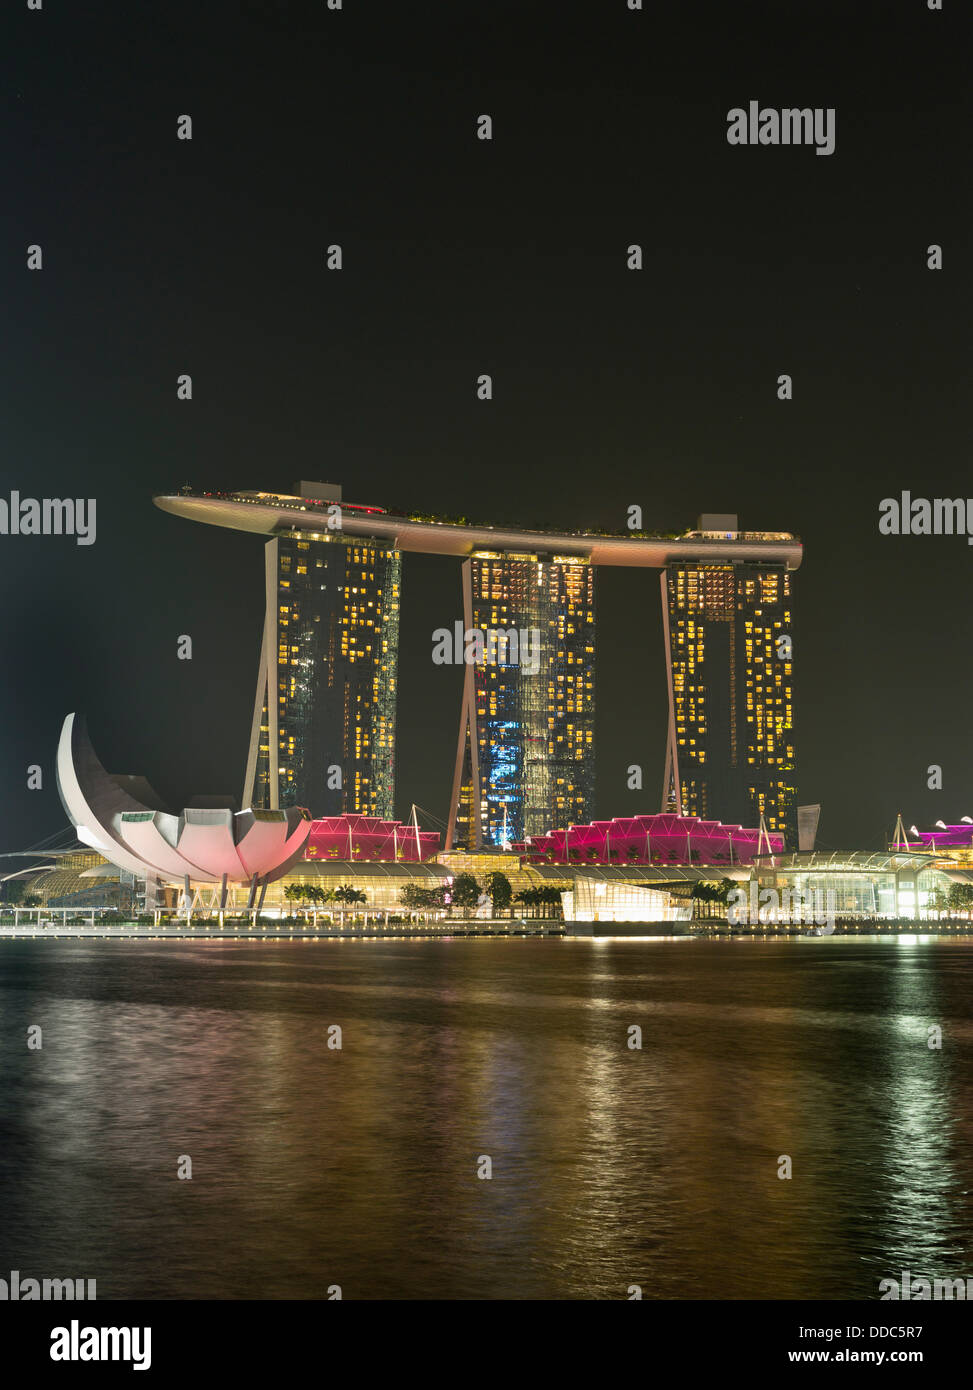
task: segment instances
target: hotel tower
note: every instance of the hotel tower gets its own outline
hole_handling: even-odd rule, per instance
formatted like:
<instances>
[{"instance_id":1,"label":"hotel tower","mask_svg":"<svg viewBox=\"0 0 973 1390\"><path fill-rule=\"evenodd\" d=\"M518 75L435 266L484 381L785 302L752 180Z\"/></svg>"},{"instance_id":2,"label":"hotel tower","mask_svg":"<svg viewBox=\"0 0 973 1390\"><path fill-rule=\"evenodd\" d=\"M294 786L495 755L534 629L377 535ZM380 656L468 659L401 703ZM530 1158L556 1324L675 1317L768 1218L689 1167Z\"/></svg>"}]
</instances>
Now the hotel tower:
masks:
<instances>
[{"instance_id":1,"label":"hotel tower","mask_svg":"<svg viewBox=\"0 0 973 1390\"><path fill-rule=\"evenodd\" d=\"M341 528L329 529L327 510L308 525L283 528L265 546L265 619L242 805L274 809L298 805L307 807L315 817L352 813L393 819L395 721L401 556L393 546L367 535L345 535ZM321 484L301 483L301 493L340 510L340 489Z\"/></svg>"},{"instance_id":2,"label":"hotel tower","mask_svg":"<svg viewBox=\"0 0 973 1390\"><path fill-rule=\"evenodd\" d=\"M794 703L793 575L786 564L751 560L716 561L702 557L668 563L661 576L669 700L663 807L683 814L753 826L764 816L768 831L782 833L791 848L798 845ZM735 516L701 517L697 534L704 540L739 534Z\"/></svg>"},{"instance_id":3,"label":"hotel tower","mask_svg":"<svg viewBox=\"0 0 973 1390\"><path fill-rule=\"evenodd\" d=\"M487 634L516 632L519 638L484 643L483 659L466 668L446 847L496 847L592 818L594 783L594 679L595 645L594 571L587 557L537 553L480 551L464 562L462 572L465 630Z\"/></svg>"}]
</instances>

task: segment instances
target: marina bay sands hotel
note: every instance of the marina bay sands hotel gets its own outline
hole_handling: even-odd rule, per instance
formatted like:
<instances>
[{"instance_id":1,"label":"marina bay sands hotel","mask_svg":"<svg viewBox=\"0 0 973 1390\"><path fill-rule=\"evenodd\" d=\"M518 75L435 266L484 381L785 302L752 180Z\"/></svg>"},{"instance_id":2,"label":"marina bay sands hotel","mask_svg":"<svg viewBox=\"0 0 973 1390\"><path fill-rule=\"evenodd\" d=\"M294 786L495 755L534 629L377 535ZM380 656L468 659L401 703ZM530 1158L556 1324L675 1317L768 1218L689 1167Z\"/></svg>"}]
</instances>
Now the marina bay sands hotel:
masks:
<instances>
[{"instance_id":1,"label":"marina bay sands hotel","mask_svg":"<svg viewBox=\"0 0 973 1390\"><path fill-rule=\"evenodd\" d=\"M741 532L734 515L705 516L685 535L557 533L495 527L344 502L337 486L302 481L296 494L183 492L154 498L161 509L196 521L265 535L265 617L242 806L307 807L315 817L354 813L393 819L399 619L403 553L435 553L460 559L464 633L528 632L535 642L528 664L508 641L474 647L465 670L446 848L499 846L593 819L596 622L595 575L598 565L659 569L669 705L661 810L751 826L764 815L769 832L782 832L790 849L798 846L793 667L793 573L802 561L802 545L790 533Z\"/></svg>"}]
</instances>

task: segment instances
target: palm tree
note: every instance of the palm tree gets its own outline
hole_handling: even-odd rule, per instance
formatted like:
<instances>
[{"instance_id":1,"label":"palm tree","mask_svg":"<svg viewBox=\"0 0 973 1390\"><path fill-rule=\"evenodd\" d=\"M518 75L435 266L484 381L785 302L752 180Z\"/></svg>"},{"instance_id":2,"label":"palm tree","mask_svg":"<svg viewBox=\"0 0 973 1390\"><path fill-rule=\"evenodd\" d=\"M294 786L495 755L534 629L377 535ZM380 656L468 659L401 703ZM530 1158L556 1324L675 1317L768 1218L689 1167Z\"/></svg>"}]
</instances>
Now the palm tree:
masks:
<instances>
[{"instance_id":1,"label":"palm tree","mask_svg":"<svg viewBox=\"0 0 973 1390\"><path fill-rule=\"evenodd\" d=\"M337 887L333 892L332 899L342 904L341 919L342 925L344 920L344 906L362 905L367 903L367 894L351 885L344 884Z\"/></svg>"},{"instance_id":2,"label":"palm tree","mask_svg":"<svg viewBox=\"0 0 973 1390\"><path fill-rule=\"evenodd\" d=\"M562 890L554 885L549 885L544 887L540 890L541 900L550 908L556 909L556 911L549 910L545 915L549 917L559 917L562 906Z\"/></svg>"},{"instance_id":3,"label":"palm tree","mask_svg":"<svg viewBox=\"0 0 973 1390\"><path fill-rule=\"evenodd\" d=\"M538 902L538 894L539 890L535 887L531 887L520 891L515 896L515 900L523 904L525 909L530 909L535 908ZM532 912L526 915L534 915Z\"/></svg>"},{"instance_id":4,"label":"palm tree","mask_svg":"<svg viewBox=\"0 0 973 1390\"><path fill-rule=\"evenodd\" d=\"M509 908L512 896L511 886L508 878L502 872L493 872L488 877L486 883L486 890L491 896L494 915L504 912Z\"/></svg>"},{"instance_id":5,"label":"palm tree","mask_svg":"<svg viewBox=\"0 0 973 1390\"><path fill-rule=\"evenodd\" d=\"M305 895L308 900L315 905L315 910L313 914L313 925L316 929L318 916L317 908L320 904L324 895L324 890L317 884L308 884L305 889Z\"/></svg>"}]
</instances>

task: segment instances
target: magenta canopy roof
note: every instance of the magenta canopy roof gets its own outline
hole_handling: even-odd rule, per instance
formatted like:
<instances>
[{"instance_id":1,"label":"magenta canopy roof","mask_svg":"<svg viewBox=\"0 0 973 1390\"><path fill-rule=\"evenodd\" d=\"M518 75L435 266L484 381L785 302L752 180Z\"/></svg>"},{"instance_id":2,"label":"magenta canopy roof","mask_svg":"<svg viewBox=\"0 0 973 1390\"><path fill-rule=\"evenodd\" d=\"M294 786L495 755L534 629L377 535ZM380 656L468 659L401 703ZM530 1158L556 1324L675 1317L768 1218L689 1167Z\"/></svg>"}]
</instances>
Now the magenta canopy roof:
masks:
<instances>
[{"instance_id":1,"label":"magenta canopy roof","mask_svg":"<svg viewBox=\"0 0 973 1390\"><path fill-rule=\"evenodd\" d=\"M758 853L760 830L667 813L659 813L601 820L548 833L513 846L531 862L609 862L672 865L704 864L725 865L749 863ZM783 835L773 833L768 836L772 852L783 852Z\"/></svg>"},{"instance_id":2,"label":"magenta canopy roof","mask_svg":"<svg viewBox=\"0 0 973 1390\"><path fill-rule=\"evenodd\" d=\"M304 858L311 859L413 861L426 860L435 856L440 850L440 832L419 830L417 847L416 830L411 824L354 814L316 819L312 823Z\"/></svg>"},{"instance_id":3,"label":"magenta canopy roof","mask_svg":"<svg viewBox=\"0 0 973 1390\"><path fill-rule=\"evenodd\" d=\"M924 844L937 849L951 847L963 847L970 846L973 841L973 824L963 823L931 829L918 831L918 837Z\"/></svg>"}]
</instances>

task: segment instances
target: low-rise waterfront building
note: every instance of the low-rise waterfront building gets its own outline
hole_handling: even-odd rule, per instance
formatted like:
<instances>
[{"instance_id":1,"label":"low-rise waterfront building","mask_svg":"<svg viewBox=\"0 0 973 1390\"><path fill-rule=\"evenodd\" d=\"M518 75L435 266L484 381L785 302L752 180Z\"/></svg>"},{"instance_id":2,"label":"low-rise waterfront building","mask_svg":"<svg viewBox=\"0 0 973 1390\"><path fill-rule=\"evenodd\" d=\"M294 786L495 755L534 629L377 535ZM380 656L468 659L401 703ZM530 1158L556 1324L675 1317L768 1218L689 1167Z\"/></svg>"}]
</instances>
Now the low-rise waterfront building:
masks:
<instances>
[{"instance_id":1,"label":"low-rise waterfront building","mask_svg":"<svg viewBox=\"0 0 973 1390\"><path fill-rule=\"evenodd\" d=\"M818 851L759 857L752 867L759 890L774 889L781 904L785 890L792 898L800 894L809 902L826 903L835 917L866 920L935 921L949 909L951 888L956 883L973 884L973 872L958 868L948 860L924 851L893 850L885 851ZM786 910L769 909L768 920L787 915Z\"/></svg>"},{"instance_id":2,"label":"low-rise waterfront building","mask_svg":"<svg viewBox=\"0 0 973 1390\"><path fill-rule=\"evenodd\" d=\"M692 918L692 900L685 896L678 896L663 888L639 885L617 880L609 881L584 875L575 875L572 888L561 894L565 923L686 923Z\"/></svg>"}]
</instances>

